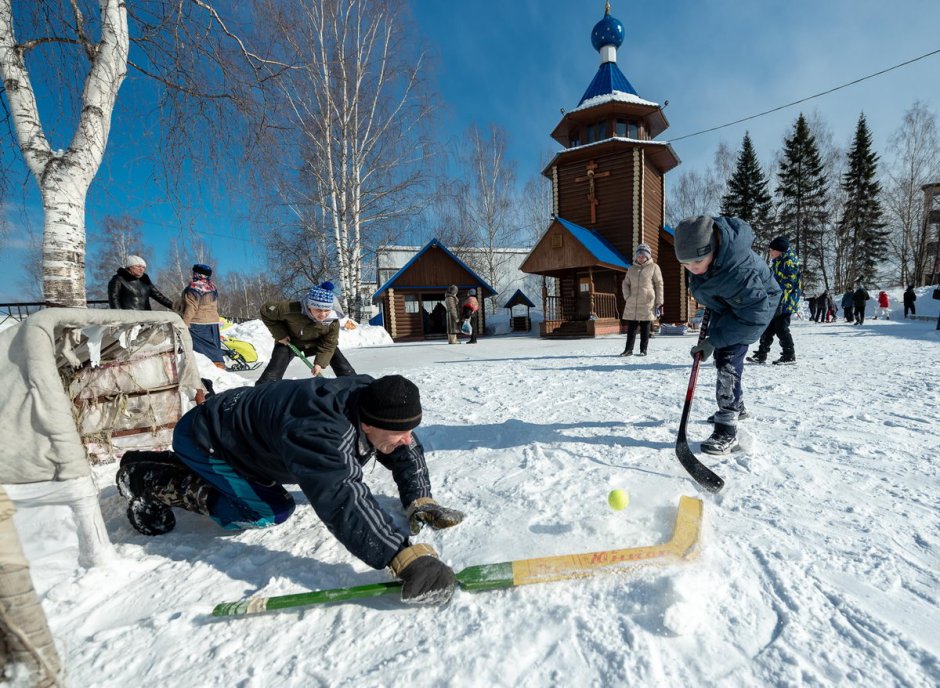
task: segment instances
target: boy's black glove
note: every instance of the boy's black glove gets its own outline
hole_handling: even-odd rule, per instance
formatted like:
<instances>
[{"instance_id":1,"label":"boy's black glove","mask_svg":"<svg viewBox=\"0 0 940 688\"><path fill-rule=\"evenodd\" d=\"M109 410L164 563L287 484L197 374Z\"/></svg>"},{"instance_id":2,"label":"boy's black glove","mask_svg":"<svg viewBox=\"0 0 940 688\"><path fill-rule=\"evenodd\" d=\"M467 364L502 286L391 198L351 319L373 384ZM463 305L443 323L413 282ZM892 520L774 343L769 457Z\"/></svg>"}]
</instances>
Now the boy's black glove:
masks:
<instances>
[{"instance_id":1,"label":"boy's black glove","mask_svg":"<svg viewBox=\"0 0 940 688\"><path fill-rule=\"evenodd\" d=\"M424 497L413 500L406 511L412 536L418 534L425 523L436 529L441 529L454 526L462 522L465 516L463 512L441 506L433 498Z\"/></svg>"},{"instance_id":2,"label":"boy's black glove","mask_svg":"<svg viewBox=\"0 0 940 688\"><path fill-rule=\"evenodd\" d=\"M414 604L445 604L450 601L456 586L456 577L452 569L438 559L435 550L427 544L418 544L404 548L394 557L389 566L394 574L403 581L401 597L402 601Z\"/></svg>"},{"instance_id":3,"label":"boy's black glove","mask_svg":"<svg viewBox=\"0 0 940 688\"><path fill-rule=\"evenodd\" d=\"M693 357L698 353L701 352L701 361L703 362L708 360L714 352L715 348L707 338L700 343L691 348L690 353Z\"/></svg>"}]
</instances>

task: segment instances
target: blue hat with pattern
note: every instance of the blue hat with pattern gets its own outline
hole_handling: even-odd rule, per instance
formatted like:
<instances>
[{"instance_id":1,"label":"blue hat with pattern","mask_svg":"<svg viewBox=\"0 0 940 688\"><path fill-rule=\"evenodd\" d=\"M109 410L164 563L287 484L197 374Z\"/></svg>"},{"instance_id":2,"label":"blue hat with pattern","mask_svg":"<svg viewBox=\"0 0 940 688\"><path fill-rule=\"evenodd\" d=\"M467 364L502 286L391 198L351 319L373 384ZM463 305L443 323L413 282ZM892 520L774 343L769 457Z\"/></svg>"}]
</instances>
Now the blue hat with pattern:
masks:
<instances>
[{"instance_id":1,"label":"blue hat with pattern","mask_svg":"<svg viewBox=\"0 0 940 688\"><path fill-rule=\"evenodd\" d=\"M323 282L321 285L313 287L309 290L304 300L304 305L307 310L313 309L328 310L332 308L334 296L333 285L329 282Z\"/></svg>"}]
</instances>

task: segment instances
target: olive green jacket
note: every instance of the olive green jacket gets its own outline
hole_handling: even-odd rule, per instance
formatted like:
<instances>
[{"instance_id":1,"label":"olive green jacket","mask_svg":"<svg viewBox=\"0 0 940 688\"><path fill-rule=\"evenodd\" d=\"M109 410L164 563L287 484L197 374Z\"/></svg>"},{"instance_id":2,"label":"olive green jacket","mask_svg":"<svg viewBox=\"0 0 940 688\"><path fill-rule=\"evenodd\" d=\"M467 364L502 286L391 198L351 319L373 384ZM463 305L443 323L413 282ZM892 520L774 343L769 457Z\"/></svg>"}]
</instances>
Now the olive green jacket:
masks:
<instances>
[{"instance_id":1,"label":"olive green jacket","mask_svg":"<svg viewBox=\"0 0 940 688\"><path fill-rule=\"evenodd\" d=\"M303 304L298 301L271 301L263 304L260 311L261 319L276 341L288 337L292 343L308 355L315 354L314 363L325 369L330 363L339 341L339 320L334 320L323 323L316 322L304 312Z\"/></svg>"}]
</instances>

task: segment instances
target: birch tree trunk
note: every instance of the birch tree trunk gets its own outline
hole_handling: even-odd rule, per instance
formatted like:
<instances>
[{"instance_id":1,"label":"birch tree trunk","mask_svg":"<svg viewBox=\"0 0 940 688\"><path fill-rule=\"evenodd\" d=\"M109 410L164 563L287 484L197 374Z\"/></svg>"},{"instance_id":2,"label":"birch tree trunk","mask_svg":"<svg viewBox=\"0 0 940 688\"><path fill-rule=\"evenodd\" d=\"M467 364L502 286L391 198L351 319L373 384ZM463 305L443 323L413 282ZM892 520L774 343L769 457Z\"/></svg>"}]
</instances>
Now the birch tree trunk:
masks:
<instances>
[{"instance_id":1,"label":"birch tree trunk","mask_svg":"<svg viewBox=\"0 0 940 688\"><path fill-rule=\"evenodd\" d=\"M304 202L291 205L306 206L300 224L331 237L342 292L340 298L343 309L352 314L361 292L363 252L373 227L389 227L393 221L418 212L422 199L416 190L425 179L429 146L417 137L431 108L416 97L421 58L409 63L401 15L408 7L400 0L303 0L285 10L282 3L268 0L267 11L292 53L293 61L306 66L294 70L280 87L292 120L289 128L297 130L302 139L306 187L292 192L306 197Z\"/></svg>"},{"instance_id":2,"label":"birch tree trunk","mask_svg":"<svg viewBox=\"0 0 940 688\"><path fill-rule=\"evenodd\" d=\"M43 299L55 305L81 307L86 305L85 276L85 202L88 189L101 163L108 137L116 97L127 71L128 39L127 13L123 0L99 0L101 15L101 39L94 47L91 67L85 81L78 123L68 149L64 151L52 150L44 133L33 88L24 60L24 47L16 44L13 23L12 0L0 0L0 70L20 150L40 189L44 211L43 260Z\"/></svg>"}]
</instances>

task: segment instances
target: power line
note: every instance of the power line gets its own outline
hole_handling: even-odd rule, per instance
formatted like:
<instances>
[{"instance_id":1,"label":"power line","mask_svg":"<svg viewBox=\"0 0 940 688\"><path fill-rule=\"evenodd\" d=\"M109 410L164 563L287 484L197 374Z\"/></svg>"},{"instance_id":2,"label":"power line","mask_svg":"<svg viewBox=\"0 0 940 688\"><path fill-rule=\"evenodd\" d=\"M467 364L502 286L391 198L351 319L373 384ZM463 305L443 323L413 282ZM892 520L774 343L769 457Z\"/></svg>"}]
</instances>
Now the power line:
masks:
<instances>
[{"instance_id":1,"label":"power line","mask_svg":"<svg viewBox=\"0 0 940 688\"><path fill-rule=\"evenodd\" d=\"M834 92L847 87L875 77L934 55L940 53L940 48L917 57L868 75L801 99L773 108L769 110L727 123L668 140L670 143L718 130L760 117Z\"/></svg>"}]
</instances>

